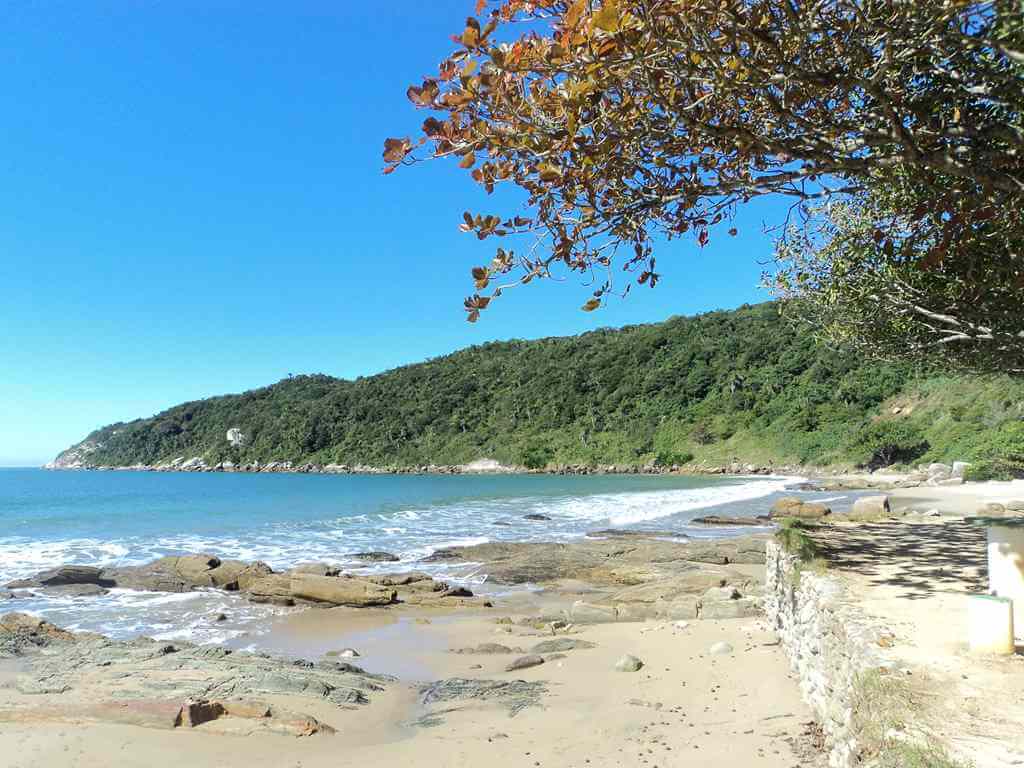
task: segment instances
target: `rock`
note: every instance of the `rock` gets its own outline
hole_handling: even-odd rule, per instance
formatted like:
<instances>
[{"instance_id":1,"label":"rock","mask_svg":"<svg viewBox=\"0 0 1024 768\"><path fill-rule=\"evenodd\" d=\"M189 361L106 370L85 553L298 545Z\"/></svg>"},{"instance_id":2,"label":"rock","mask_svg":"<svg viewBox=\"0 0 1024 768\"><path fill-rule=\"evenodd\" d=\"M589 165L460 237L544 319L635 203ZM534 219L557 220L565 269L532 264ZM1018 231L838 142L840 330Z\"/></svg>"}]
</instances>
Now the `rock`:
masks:
<instances>
[{"instance_id":1,"label":"rock","mask_svg":"<svg viewBox=\"0 0 1024 768\"><path fill-rule=\"evenodd\" d=\"M614 668L618 671L623 672L635 672L640 670L644 665L642 661L637 657L630 654L626 654L617 661Z\"/></svg>"},{"instance_id":2,"label":"rock","mask_svg":"<svg viewBox=\"0 0 1024 768\"><path fill-rule=\"evenodd\" d=\"M334 656L346 658L353 658L360 657L361 654L353 648L346 648L339 651L329 651L324 655L329 657Z\"/></svg>"},{"instance_id":3,"label":"rock","mask_svg":"<svg viewBox=\"0 0 1024 768\"><path fill-rule=\"evenodd\" d=\"M587 624L616 622L617 617L615 607L597 605L580 600L573 603L570 612L570 619L575 623Z\"/></svg>"},{"instance_id":4,"label":"rock","mask_svg":"<svg viewBox=\"0 0 1024 768\"><path fill-rule=\"evenodd\" d=\"M588 649L595 648L596 644L584 640L572 638L558 638L539 642L530 649L532 654L560 653L580 649Z\"/></svg>"},{"instance_id":5,"label":"rock","mask_svg":"<svg viewBox=\"0 0 1024 768\"><path fill-rule=\"evenodd\" d=\"M687 535L681 532L665 530L646 530L612 529L602 529L585 533L587 538L615 539L628 539L632 538L643 539L689 539Z\"/></svg>"},{"instance_id":6,"label":"rock","mask_svg":"<svg viewBox=\"0 0 1024 768\"><path fill-rule=\"evenodd\" d=\"M700 618L705 619L726 619L755 617L761 615L760 602L755 598L741 598L721 601L701 601Z\"/></svg>"},{"instance_id":7,"label":"rock","mask_svg":"<svg viewBox=\"0 0 1024 768\"><path fill-rule=\"evenodd\" d=\"M453 650L454 653L463 654L483 654L490 655L501 654L522 653L521 649L517 648L513 648L497 643L488 642L479 644L477 646L457 649Z\"/></svg>"},{"instance_id":8,"label":"rock","mask_svg":"<svg viewBox=\"0 0 1024 768\"><path fill-rule=\"evenodd\" d=\"M704 592L702 596L702 601L730 601L739 599L742 596L739 590L731 586L724 586L720 587L713 587Z\"/></svg>"},{"instance_id":9,"label":"rock","mask_svg":"<svg viewBox=\"0 0 1024 768\"><path fill-rule=\"evenodd\" d=\"M831 509L822 503L812 502L806 502L797 497L785 497L778 499L771 507L771 518L792 517L804 519L817 519L831 514Z\"/></svg>"},{"instance_id":10,"label":"rock","mask_svg":"<svg viewBox=\"0 0 1024 768\"><path fill-rule=\"evenodd\" d=\"M1006 515L1007 509L1004 504L995 502L988 502L980 505L977 509L976 514L980 516L987 516L1000 517Z\"/></svg>"},{"instance_id":11,"label":"rock","mask_svg":"<svg viewBox=\"0 0 1024 768\"><path fill-rule=\"evenodd\" d=\"M276 733L298 737L306 737L318 734L331 735L336 733L335 729L311 716L294 712L261 702L249 700L215 700L200 699L187 701L179 710L173 724L175 728L191 728L201 725L213 723L218 726L224 718L225 727L207 727L203 731L246 735L260 731Z\"/></svg>"},{"instance_id":12,"label":"rock","mask_svg":"<svg viewBox=\"0 0 1024 768\"><path fill-rule=\"evenodd\" d=\"M17 599L18 597L15 593L5 589L0 589L0 600L6 600Z\"/></svg>"},{"instance_id":13,"label":"rock","mask_svg":"<svg viewBox=\"0 0 1024 768\"><path fill-rule=\"evenodd\" d=\"M38 587L42 586L39 583L31 579L17 579L11 581L4 585L6 589L20 589Z\"/></svg>"},{"instance_id":14,"label":"rock","mask_svg":"<svg viewBox=\"0 0 1024 768\"><path fill-rule=\"evenodd\" d=\"M473 597L473 592L467 588L462 586L453 586L455 587L450 587L444 590L441 595L443 597Z\"/></svg>"},{"instance_id":15,"label":"rock","mask_svg":"<svg viewBox=\"0 0 1024 768\"><path fill-rule=\"evenodd\" d=\"M960 461L953 461L951 473L953 477L958 477L962 478L965 476L966 470L972 466L971 463Z\"/></svg>"},{"instance_id":16,"label":"rock","mask_svg":"<svg viewBox=\"0 0 1024 768\"><path fill-rule=\"evenodd\" d=\"M851 520L872 520L891 515L890 501L890 497L886 495L875 495L862 497L855 500L851 512L846 516Z\"/></svg>"},{"instance_id":17,"label":"rock","mask_svg":"<svg viewBox=\"0 0 1024 768\"><path fill-rule=\"evenodd\" d=\"M394 603L397 596L394 589L380 586L371 582L358 579L331 577L303 574L290 576L289 583L290 594L292 598L338 605L358 607L388 605Z\"/></svg>"},{"instance_id":18,"label":"rock","mask_svg":"<svg viewBox=\"0 0 1024 768\"><path fill-rule=\"evenodd\" d=\"M365 562L396 562L400 561L400 557L392 553L381 551L371 551L367 552L354 553L345 557L356 559Z\"/></svg>"},{"instance_id":19,"label":"rock","mask_svg":"<svg viewBox=\"0 0 1024 768\"><path fill-rule=\"evenodd\" d=\"M0 616L0 657L22 655L25 650L48 646L54 643L74 643L77 637L72 633L59 628L40 618L19 612L10 612Z\"/></svg>"},{"instance_id":20,"label":"rock","mask_svg":"<svg viewBox=\"0 0 1024 768\"><path fill-rule=\"evenodd\" d=\"M543 514L536 513L533 513L522 516L524 520L533 521L550 521L551 517L547 515Z\"/></svg>"},{"instance_id":21,"label":"rock","mask_svg":"<svg viewBox=\"0 0 1024 768\"><path fill-rule=\"evenodd\" d=\"M323 562L310 562L308 563L300 563L288 570L287 573L291 574L314 575L330 577L337 577L341 572L340 567Z\"/></svg>"},{"instance_id":22,"label":"rock","mask_svg":"<svg viewBox=\"0 0 1024 768\"><path fill-rule=\"evenodd\" d=\"M213 622L223 622L228 620L228 616L222 612L216 614L213 618Z\"/></svg>"},{"instance_id":23,"label":"rock","mask_svg":"<svg viewBox=\"0 0 1024 768\"><path fill-rule=\"evenodd\" d=\"M930 479L928 483L930 485L941 487L956 486L963 485L964 481L964 477L948 477L944 478L940 478Z\"/></svg>"},{"instance_id":24,"label":"rock","mask_svg":"<svg viewBox=\"0 0 1024 768\"><path fill-rule=\"evenodd\" d=\"M695 518L691 522L695 524L726 526L763 526L770 523L770 518L766 516L746 517L724 516L711 515Z\"/></svg>"},{"instance_id":25,"label":"rock","mask_svg":"<svg viewBox=\"0 0 1024 768\"><path fill-rule=\"evenodd\" d=\"M531 682L519 680L487 680L452 678L435 682L421 688L422 704L427 705L457 701L494 701L506 707L513 716L528 707L540 705L541 696L547 692L546 684L539 681Z\"/></svg>"},{"instance_id":26,"label":"rock","mask_svg":"<svg viewBox=\"0 0 1024 768\"><path fill-rule=\"evenodd\" d=\"M545 663L545 659L541 656L536 654L530 654L516 659L509 664L504 668L506 672L515 671L534 667Z\"/></svg>"},{"instance_id":27,"label":"rock","mask_svg":"<svg viewBox=\"0 0 1024 768\"><path fill-rule=\"evenodd\" d=\"M659 609L659 615L663 618L685 624L684 619L697 619L699 614L700 599L695 595L685 595L676 598L669 602Z\"/></svg>"},{"instance_id":28,"label":"rock","mask_svg":"<svg viewBox=\"0 0 1024 768\"><path fill-rule=\"evenodd\" d=\"M1005 508L1009 511L1016 513L1024 513L1024 500L1010 500L1005 503Z\"/></svg>"},{"instance_id":29,"label":"rock","mask_svg":"<svg viewBox=\"0 0 1024 768\"><path fill-rule=\"evenodd\" d=\"M953 468L949 465L941 463L933 463L927 466L926 471L929 479L944 479L949 478L952 474Z\"/></svg>"},{"instance_id":30,"label":"rock","mask_svg":"<svg viewBox=\"0 0 1024 768\"><path fill-rule=\"evenodd\" d=\"M251 583L246 591L250 601L260 603L268 603L286 606L295 606L295 599L291 592L291 579L288 575L280 574L270 574Z\"/></svg>"},{"instance_id":31,"label":"rock","mask_svg":"<svg viewBox=\"0 0 1024 768\"><path fill-rule=\"evenodd\" d=\"M114 586L111 582L102 578L102 569L96 567L76 565L66 565L36 574L31 580L42 586L52 587L85 584L105 586Z\"/></svg>"},{"instance_id":32,"label":"rock","mask_svg":"<svg viewBox=\"0 0 1024 768\"><path fill-rule=\"evenodd\" d=\"M734 650L732 645L724 641L720 641L712 645L709 650L709 653L713 655L725 655L732 654Z\"/></svg>"}]
</instances>

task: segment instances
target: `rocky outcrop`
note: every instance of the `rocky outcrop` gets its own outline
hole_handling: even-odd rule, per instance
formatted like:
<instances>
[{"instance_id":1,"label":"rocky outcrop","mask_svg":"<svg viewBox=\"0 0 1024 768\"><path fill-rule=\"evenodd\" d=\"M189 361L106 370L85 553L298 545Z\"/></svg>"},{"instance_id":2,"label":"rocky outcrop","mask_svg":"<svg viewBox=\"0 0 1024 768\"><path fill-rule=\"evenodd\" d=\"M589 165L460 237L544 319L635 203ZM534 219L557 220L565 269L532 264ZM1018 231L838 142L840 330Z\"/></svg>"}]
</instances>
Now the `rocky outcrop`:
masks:
<instances>
[{"instance_id":1,"label":"rocky outcrop","mask_svg":"<svg viewBox=\"0 0 1024 768\"><path fill-rule=\"evenodd\" d=\"M574 543L498 542L440 549L427 558L427 562L481 562L489 580L503 584L548 583L564 579L583 580L599 586L629 586L669 579L708 565L759 564L764 562L765 536L753 536L710 542L667 541L657 537L659 532L643 532L627 538L589 538Z\"/></svg>"},{"instance_id":2,"label":"rocky outcrop","mask_svg":"<svg viewBox=\"0 0 1024 768\"><path fill-rule=\"evenodd\" d=\"M855 500L851 510L843 519L854 521L871 521L890 516L891 512L890 499L888 495L874 495L859 498Z\"/></svg>"},{"instance_id":3,"label":"rocky outcrop","mask_svg":"<svg viewBox=\"0 0 1024 768\"><path fill-rule=\"evenodd\" d=\"M474 594L467 588L435 580L423 573L377 574L360 577L341 573L337 567L322 563L306 563L284 573L275 573L266 563L226 560L203 554L165 557L144 565L101 568L78 566L61 566L9 584L10 589L36 588L46 592L73 595L101 594L109 587L149 591L184 592L206 588L239 592L251 601L289 606L299 604L360 607L385 606L401 601L419 605L456 606L466 604L489 605L486 601L474 601Z\"/></svg>"},{"instance_id":4,"label":"rocky outcrop","mask_svg":"<svg viewBox=\"0 0 1024 768\"><path fill-rule=\"evenodd\" d=\"M370 695L382 691L392 678L369 674L350 664L327 661L317 663L273 658L263 655L142 638L123 642L88 633L71 633L25 614L0 615L0 656L20 656L21 671L13 687L34 699L11 716L31 722L43 721L121 723L163 729L203 726L206 731L239 734L262 732L302 736L333 733L333 727L305 714L266 703L273 697L287 696L291 700L333 704L339 718L350 708L368 703ZM217 720L215 728L204 726Z\"/></svg>"},{"instance_id":5,"label":"rocky outcrop","mask_svg":"<svg viewBox=\"0 0 1024 768\"><path fill-rule=\"evenodd\" d=\"M824 504L806 501L798 497L783 497L774 502L771 509L771 518L778 518L793 517L803 519L818 519L831 514L831 509Z\"/></svg>"}]
</instances>

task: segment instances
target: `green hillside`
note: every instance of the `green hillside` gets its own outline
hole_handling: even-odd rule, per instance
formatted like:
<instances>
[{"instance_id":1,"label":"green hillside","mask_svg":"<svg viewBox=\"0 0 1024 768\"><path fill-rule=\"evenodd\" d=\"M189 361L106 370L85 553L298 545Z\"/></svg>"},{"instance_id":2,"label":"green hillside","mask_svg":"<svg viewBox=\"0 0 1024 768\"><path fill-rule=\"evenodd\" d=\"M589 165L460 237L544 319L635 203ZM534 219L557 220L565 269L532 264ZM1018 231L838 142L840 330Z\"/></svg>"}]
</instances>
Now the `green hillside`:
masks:
<instances>
[{"instance_id":1,"label":"green hillside","mask_svg":"<svg viewBox=\"0 0 1024 768\"><path fill-rule=\"evenodd\" d=\"M462 463L483 457L534 467L559 464L626 464L742 461L831 465L990 458L1006 468L1024 459L1024 382L1007 379L970 379L917 375L907 368L863 361L848 353L824 349L782 320L772 303L646 325L597 331L573 337L488 343L433 360L350 381L318 375L292 377L262 389L182 404L149 418L102 428L87 439L98 446L87 458L96 465L152 464L182 456L240 463L275 460L391 466ZM244 446L232 446L224 435L235 427L247 437Z\"/></svg>"}]
</instances>

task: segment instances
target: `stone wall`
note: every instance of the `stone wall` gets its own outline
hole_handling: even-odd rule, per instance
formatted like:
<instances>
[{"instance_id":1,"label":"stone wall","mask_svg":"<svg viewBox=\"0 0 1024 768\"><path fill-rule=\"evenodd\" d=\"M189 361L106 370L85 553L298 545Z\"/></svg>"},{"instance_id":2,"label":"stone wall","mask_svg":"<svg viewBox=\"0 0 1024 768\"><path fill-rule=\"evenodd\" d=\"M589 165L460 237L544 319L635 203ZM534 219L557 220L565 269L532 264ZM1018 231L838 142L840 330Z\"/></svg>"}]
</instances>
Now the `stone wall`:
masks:
<instances>
[{"instance_id":1,"label":"stone wall","mask_svg":"<svg viewBox=\"0 0 1024 768\"><path fill-rule=\"evenodd\" d=\"M866 671L889 666L879 653L889 633L873 623L851 600L841 579L833 575L812 573L799 567L797 558L787 553L778 542L769 541L766 554L765 608L769 622L774 628L797 676L804 699L810 706L823 730L831 768L850 768L859 764L856 737L852 727L853 707L856 680Z\"/></svg>"}]
</instances>

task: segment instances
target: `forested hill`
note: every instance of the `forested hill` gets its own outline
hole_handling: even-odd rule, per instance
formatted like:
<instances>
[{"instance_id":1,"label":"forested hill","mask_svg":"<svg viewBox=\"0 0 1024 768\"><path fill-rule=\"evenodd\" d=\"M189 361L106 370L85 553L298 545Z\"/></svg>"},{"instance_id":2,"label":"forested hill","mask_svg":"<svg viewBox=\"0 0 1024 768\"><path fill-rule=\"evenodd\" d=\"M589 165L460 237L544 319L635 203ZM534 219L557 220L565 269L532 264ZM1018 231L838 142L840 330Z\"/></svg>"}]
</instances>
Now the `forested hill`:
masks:
<instances>
[{"instance_id":1,"label":"forested hill","mask_svg":"<svg viewBox=\"0 0 1024 768\"><path fill-rule=\"evenodd\" d=\"M351 381L318 375L292 377L262 389L182 404L149 418L104 427L61 456L94 465L156 464L180 457L203 457L208 463L281 461L402 466L463 463L484 457L518 465L685 463L692 460L854 465L881 458L890 461L1008 458L1024 448L1024 385L1008 379L987 380L916 376L905 368L862 361L849 354L823 349L781 319L771 303L571 337L490 343L465 349L444 357Z\"/></svg>"}]
</instances>

